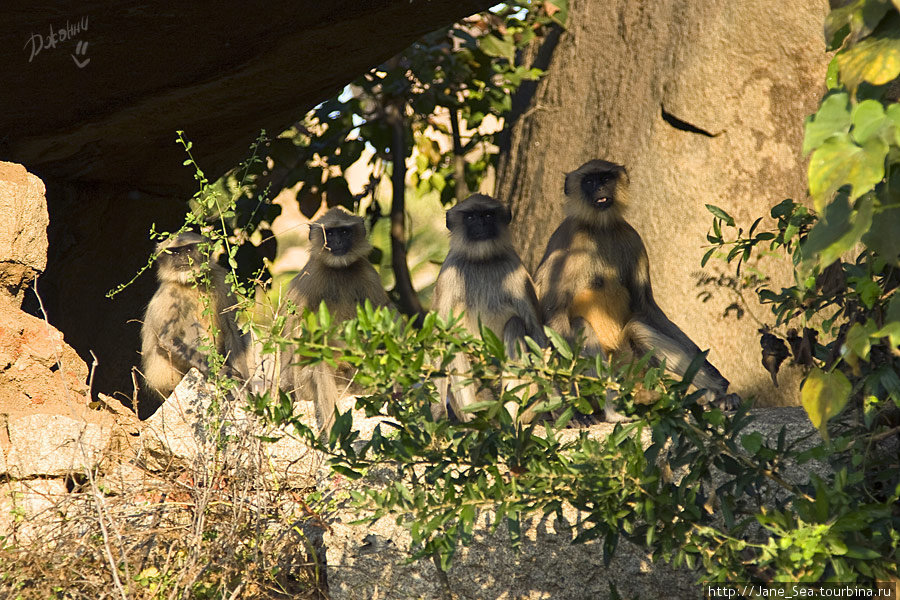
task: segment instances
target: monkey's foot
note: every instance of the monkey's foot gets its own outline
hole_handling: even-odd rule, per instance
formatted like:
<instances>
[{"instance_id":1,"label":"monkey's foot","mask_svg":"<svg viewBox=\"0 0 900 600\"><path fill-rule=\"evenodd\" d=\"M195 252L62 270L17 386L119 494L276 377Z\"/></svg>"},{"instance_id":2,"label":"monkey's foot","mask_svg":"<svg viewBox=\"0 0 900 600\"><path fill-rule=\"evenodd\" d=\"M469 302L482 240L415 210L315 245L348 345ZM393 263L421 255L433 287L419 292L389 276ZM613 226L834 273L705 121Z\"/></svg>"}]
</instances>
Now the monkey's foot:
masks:
<instances>
[{"instance_id":1,"label":"monkey's foot","mask_svg":"<svg viewBox=\"0 0 900 600\"><path fill-rule=\"evenodd\" d=\"M634 420L633 418L622 414L618 412L611 408L604 409L603 422L612 423L630 422Z\"/></svg>"},{"instance_id":2,"label":"monkey's foot","mask_svg":"<svg viewBox=\"0 0 900 600\"><path fill-rule=\"evenodd\" d=\"M741 406L742 400L740 396L734 393L730 393L717 398L710 403L710 406L718 408L724 411L735 411Z\"/></svg>"}]
</instances>

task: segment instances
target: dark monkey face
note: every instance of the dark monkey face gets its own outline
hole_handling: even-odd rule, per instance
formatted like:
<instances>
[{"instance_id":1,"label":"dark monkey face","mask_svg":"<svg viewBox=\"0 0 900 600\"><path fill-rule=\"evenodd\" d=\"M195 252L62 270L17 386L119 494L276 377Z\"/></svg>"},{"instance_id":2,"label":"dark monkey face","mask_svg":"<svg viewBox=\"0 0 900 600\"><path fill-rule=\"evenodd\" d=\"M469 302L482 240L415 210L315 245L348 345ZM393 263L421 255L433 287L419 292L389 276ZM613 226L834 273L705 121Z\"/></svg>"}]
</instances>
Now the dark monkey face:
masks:
<instances>
[{"instance_id":1,"label":"dark monkey face","mask_svg":"<svg viewBox=\"0 0 900 600\"><path fill-rule=\"evenodd\" d=\"M473 242L491 240L496 239L500 234L501 226L509 224L506 213L500 214L501 211L494 209L486 209L478 210L476 209L463 212L461 218L466 240Z\"/></svg>"},{"instance_id":2,"label":"dark monkey face","mask_svg":"<svg viewBox=\"0 0 900 600\"><path fill-rule=\"evenodd\" d=\"M594 208L600 210L608 209L612 205L615 194L615 188L618 177L618 173L605 172L592 172L583 177L580 185L583 197Z\"/></svg>"},{"instance_id":3,"label":"dark monkey face","mask_svg":"<svg viewBox=\"0 0 900 600\"><path fill-rule=\"evenodd\" d=\"M184 245L171 247L165 249L160 256L159 260L167 267L174 270L187 271L197 268L202 261L202 257L197 243Z\"/></svg>"},{"instance_id":4,"label":"dark monkey face","mask_svg":"<svg viewBox=\"0 0 900 600\"><path fill-rule=\"evenodd\" d=\"M510 210L499 201L489 196L475 193L446 212L446 225L450 233L450 253L471 260L482 261L507 254L511 245L508 227L512 219Z\"/></svg>"},{"instance_id":5,"label":"dark monkey face","mask_svg":"<svg viewBox=\"0 0 900 600\"><path fill-rule=\"evenodd\" d=\"M348 226L341 227L331 227L325 229L325 248L331 252L334 256L344 256L352 249L353 245L354 235L353 228Z\"/></svg>"},{"instance_id":6,"label":"dark monkey face","mask_svg":"<svg viewBox=\"0 0 900 600\"><path fill-rule=\"evenodd\" d=\"M211 254L210 239L192 232L185 232L173 238L157 244L158 260L157 276L160 281L177 283L188 285L196 281L196 277L203 273L208 269L217 267Z\"/></svg>"},{"instance_id":7,"label":"dark monkey face","mask_svg":"<svg viewBox=\"0 0 900 600\"><path fill-rule=\"evenodd\" d=\"M566 176L564 191L567 196L579 196L591 209L604 211L612 207L616 201L617 185L623 177L627 177L624 167L610 162L598 159L590 161Z\"/></svg>"}]
</instances>

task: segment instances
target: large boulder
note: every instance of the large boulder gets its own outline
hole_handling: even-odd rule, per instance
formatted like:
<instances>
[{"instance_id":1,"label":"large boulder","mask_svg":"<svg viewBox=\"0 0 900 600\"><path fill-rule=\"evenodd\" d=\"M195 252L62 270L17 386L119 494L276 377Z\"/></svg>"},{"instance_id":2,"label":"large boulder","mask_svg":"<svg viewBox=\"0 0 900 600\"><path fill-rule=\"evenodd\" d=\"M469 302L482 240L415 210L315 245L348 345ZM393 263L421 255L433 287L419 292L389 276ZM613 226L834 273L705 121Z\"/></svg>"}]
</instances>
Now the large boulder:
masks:
<instances>
[{"instance_id":1,"label":"large boulder","mask_svg":"<svg viewBox=\"0 0 900 600\"><path fill-rule=\"evenodd\" d=\"M106 418L75 418L59 414L44 414L38 413L10 419L7 426L10 443L10 449L6 458L6 470L10 477L22 479L38 476L47 477L84 476L85 472L97 468L108 445L114 419L112 415L101 413Z\"/></svg>"},{"instance_id":2,"label":"large boulder","mask_svg":"<svg viewBox=\"0 0 900 600\"><path fill-rule=\"evenodd\" d=\"M0 217L4 225L0 230L0 413L11 417L37 413L51 413L68 414L86 407L88 370L85 363L63 339L62 333L42 319L20 310L24 300L39 306L34 290L34 280L46 267L48 215L43 182L20 165L0 161Z\"/></svg>"},{"instance_id":3,"label":"large boulder","mask_svg":"<svg viewBox=\"0 0 900 600\"><path fill-rule=\"evenodd\" d=\"M241 4L225 5L207 0L176 6L157 0L134 7L107 0L64 0L43 11L25 4L7 3L0 9L0 81L9 82L0 89L2 153L46 179L122 184L130 189L193 193L193 173L182 166L184 154L175 142L175 130L182 130L195 142L194 155L213 178L246 157L247 148L262 128L275 136L359 74L391 57L423 34L492 5L484 0L438 0L403 2L384 0L275 1L253 9Z\"/></svg>"},{"instance_id":4,"label":"large boulder","mask_svg":"<svg viewBox=\"0 0 900 600\"><path fill-rule=\"evenodd\" d=\"M66 344L61 333L45 321L23 312L6 300L0 299L0 412L11 415L41 413L68 414L73 407L85 407L89 401L87 397L88 368L71 347Z\"/></svg>"},{"instance_id":5,"label":"large boulder","mask_svg":"<svg viewBox=\"0 0 900 600\"><path fill-rule=\"evenodd\" d=\"M40 307L35 290L35 280L46 264L47 242L47 209L42 181L19 165L0 162L0 214L5 226L0 231L0 381L0 474L15 478L53 477L83 474L97 465L110 440L116 417L113 410L93 410L90 405L89 388L90 373L87 365L64 339L63 334L44 319L21 310L22 303ZM110 399L105 405L109 407L118 403Z\"/></svg>"},{"instance_id":6,"label":"large boulder","mask_svg":"<svg viewBox=\"0 0 900 600\"><path fill-rule=\"evenodd\" d=\"M702 348L711 348L710 358L733 383L733 390L769 405L794 402L798 373L785 367L777 390L761 366L757 319L769 319L769 309L758 304L752 289L743 291L751 310L744 314L733 305L738 299L731 270L714 261L700 269L712 218L703 205L719 205L746 228L784 198L804 199L806 195L805 162L801 154L804 117L814 111L823 92L827 62L822 31L828 3L774 0L677 2L672 0L648 3L623 0L599 3L582 0L570 2L569 25L554 47L545 47L534 53L537 63L549 70L538 86L525 89L533 96L517 99L519 117L507 142L508 152L498 175L498 195L514 204L514 237L527 265L536 267L555 224L562 220L563 176L591 158L606 158L626 165L632 184L632 203L627 217L641 234L649 252L653 287L658 304ZM789 261L769 261L761 265L777 287L790 281Z\"/></svg>"},{"instance_id":7,"label":"large boulder","mask_svg":"<svg viewBox=\"0 0 900 600\"><path fill-rule=\"evenodd\" d=\"M0 294L6 294L20 304L24 298L25 291L37 275L45 269L47 258L47 228L49 221L45 198L45 186L39 178L29 172L21 165L0 161L0 221L3 225L0 229Z\"/></svg>"}]
</instances>

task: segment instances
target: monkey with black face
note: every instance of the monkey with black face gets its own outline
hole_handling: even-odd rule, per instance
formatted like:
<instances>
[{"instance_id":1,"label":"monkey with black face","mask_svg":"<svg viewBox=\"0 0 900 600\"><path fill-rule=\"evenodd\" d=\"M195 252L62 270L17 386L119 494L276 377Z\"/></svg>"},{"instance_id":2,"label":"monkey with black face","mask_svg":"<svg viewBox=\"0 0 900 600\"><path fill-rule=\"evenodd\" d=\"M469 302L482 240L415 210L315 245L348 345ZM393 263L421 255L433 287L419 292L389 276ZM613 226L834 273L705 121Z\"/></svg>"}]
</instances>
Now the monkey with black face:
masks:
<instances>
[{"instance_id":1,"label":"monkey with black face","mask_svg":"<svg viewBox=\"0 0 900 600\"><path fill-rule=\"evenodd\" d=\"M446 212L446 225L450 232L450 249L438 276L433 297L433 309L443 318L464 314L462 323L469 332L479 334L479 323L501 337L510 356L515 358L526 335L541 345L546 344L539 313L538 301L532 280L513 247L508 227L511 220L510 210L498 201L486 195L474 194ZM471 370L468 360L462 355L457 355L450 367L457 374L437 381L441 404L432 408L435 417L446 415L448 396L454 413L462 422L472 418L464 409L490 394L486 391L479 393L475 386L460 384ZM509 388L522 383L513 381L505 384ZM527 420L531 416L526 411L519 420ZM516 408L507 406L514 417Z\"/></svg>"},{"instance_id":2,"label":"monkey with black face","mask_svg":"<svg viewBox=\"0 0 900 600\"><path fill-rule=\"evenodd\" d=\"M629 179L624 167L604 160L591 160L566 176L564 188L567 216L551 237L535 278L540 298L541 313L547 325L571 340L581 331L586 335L585 351L593 355L602 352L609 358L630 359L635 352L640 355L652 350L656 358L665 360L667 368L680 375L684 374L692 361L702 351L660 309L653 296L650 280L648 255L639 234L622 216L627 203ZM726 395L729 383L709 361L704 361L692 382L729 406L736 403L736 395ZM608 420L618 420L607 398L606 411Z\"/></svg>"},{"instance_id":3,"label":"monkey with black face","mask_svg":"<svg viewBox=\"0 0 900 600\"><path fill-rule=\"evenodd\" d=\"M357 306L368 300L376 307L389 305L389 301L378 274L367 258L372 248L367 238L363 219L337 206L309 225L310 256L308 262L289 284L286 297L296 305L298 316L288 319L286 330L287 334L295 333L304 310L316 311L323 300L335 322L356 318ZM329 431L334 422L336 405L340 395L333 370L325 363L303 368L292 366L288 359L282 361L282 386L302 394L307 393L315 400L317 424L321 432Z\"/></svg>"},{"instance_id":4,"label":"monkey with black face","mask_svg":"<svg viewBox=\"0 0 900 600\"><path fill-rule=\"evenodd\" d=\"M246 342L235 321L234 312L236 304L229 292L225 280L226 271L209 256L210 239L196 233L184 232L157 245L157 276L161 284L148 304L142 326L142 362L143 374L150 388L164 397L168 397L190 368L195 367L205 375L209 375L208 357L200 346L214 346L217 352L225 357L224 374L233 377L247 377Z\"/></svg>"}]
</instances>

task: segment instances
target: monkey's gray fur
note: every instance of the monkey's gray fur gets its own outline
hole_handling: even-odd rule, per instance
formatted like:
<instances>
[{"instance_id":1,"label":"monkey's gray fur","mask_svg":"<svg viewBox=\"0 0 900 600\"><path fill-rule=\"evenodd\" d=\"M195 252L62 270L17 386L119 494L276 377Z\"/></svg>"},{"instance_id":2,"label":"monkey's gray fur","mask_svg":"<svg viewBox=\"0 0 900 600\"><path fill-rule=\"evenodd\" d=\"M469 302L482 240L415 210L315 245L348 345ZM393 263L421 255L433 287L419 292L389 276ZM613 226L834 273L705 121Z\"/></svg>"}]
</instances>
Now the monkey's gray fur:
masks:
<instances>
[{"instance_id":1,"label":"monkey's gray fur","mask_svg":"<svg viewBox=\"0 0 900 600\"><path fill-rule=\"evenodd\" d=\"M164 397L168 397L189 369L193 366L205 375L209 375L207 356L200 346L213 346L225 359L224 374L233 377L247 377L246 342L235 321L234 312L236 304L225 282L226 271L209 256L209 239L196 233L186 232L157 245L157 275L160 285L147 307L142 326L142 362L143 374L150 388Z\"/></svg>"},{"instance_id":2,"label":"monkey's gray fur","mask_svg":"<svg viewBox=\"0 0 900 600\"><path fill-rule=\"evenodd\" d=\"M586 335L586 352L630 359L633 353L640 355L652 350L658 359L665 359L667 368L682 376L692 361L701 351L687 335L665 315L654 300L650 280L648 255L639 234L622 216L627 205L629 180L624 167L604 160L591 160L566 176L564 188L567 216L551 237L535 278L540 299L541 313L547 325L572 341L581 331ZM696 387L704 389L730 407L740 401L735 395L727 395L729 383L709 361L704 361L694 380ZM607 417L613 421L618 417L607 400Z\"/></svg>"},{"instance_id":3,"label":"monkey's gray fur","mask_svg":"<svg viewBox=\"0 0 900 600\"><path fill-rule=\"evenodd\" d=\"M511 220L510 210L492 197L475 193L446 212L446 225L450 232L450 249L438 276L433 297L433 309L443 318L464 314L462 324L472 333L479 334L479 322L502 338L510 357L517 357L524 336L528 336L541 345L547 344L539 314L539 305L532 280L513 247L508 227ZM441 403L431 410L436 417L446 415L448 399L455 416L465 422L473 417L462 409L490 396L490 392L477 390L475 385L461 385L472 369L464 355L457 355L450 368L460 374L440 379L437 383ZM514 387L522 383L508 380L506 387ZM524 412L520 419L531 418ZM510 412L515 416L514 407L509 406Z\"/></svg>"},{"instance_id":4,"label":"monkey's gray fur","mask_svg":"<svg viewBox=\"0 0 900 600\"><path fill-rule=\"evenodd\" d=\"M334 321L342 321L356 318L357 306L368 300L376 307L389 305L389 301L378 274L367 258L371 248L367 238L363 219L335 206L309 225L310 258L299 274L290 281L286 297L296 305L298 314L288 319L285 328L288 335L297 335L300 319L305 310L316 311L323 300ZM341 393L338 387L334 370L324 362L312 367L299 367L292 365L290 357L282 357L282 388L290 390L301 397L311 397L315 402L318 429L323 433L329 431L334 423L336 406Z\"/></svg>"}]
</instances>

